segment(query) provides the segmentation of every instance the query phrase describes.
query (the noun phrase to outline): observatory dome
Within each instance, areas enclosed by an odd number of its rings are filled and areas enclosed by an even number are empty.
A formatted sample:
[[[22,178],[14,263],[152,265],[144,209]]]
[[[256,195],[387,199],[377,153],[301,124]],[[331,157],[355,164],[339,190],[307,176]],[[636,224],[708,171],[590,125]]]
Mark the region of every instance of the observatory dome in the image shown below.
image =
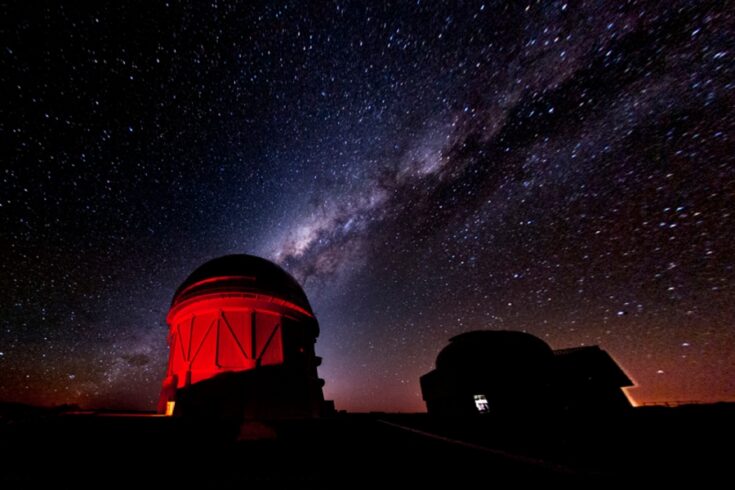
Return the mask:
[[[514,331],[472,331],[455,336],[450,339],[450,343],[437,356],[436,365],[437,369],[456,371],[486,372],[513,374],[512,378],[547,370],[553,358],[553,351],[544,341],[530,334]]]
[[[201,295],[221,292],[238,291],[270,296],[293,304],[313,315],[311,307],[303,290],[296,280],[279,266],[263,258],[245,254],[236,254],[219,257],[205,263],[192,272],[176,291],[172,301],[172,308],[188,300]]]
[[[169,326],[169,361],[159,403],[159,412],[170,414],[206,414],[217,416],[236,413],[247,418],[316,417],[326,409],[322,391],[324,381],[318,378],[317,368],[322,360],[315,354],[315,343],[319,333],[319,326],[304,291],[295,279],[279,266],[263,258],[244,254],[224,256],[208,261],[193,271],[175,292],[166,320]]]

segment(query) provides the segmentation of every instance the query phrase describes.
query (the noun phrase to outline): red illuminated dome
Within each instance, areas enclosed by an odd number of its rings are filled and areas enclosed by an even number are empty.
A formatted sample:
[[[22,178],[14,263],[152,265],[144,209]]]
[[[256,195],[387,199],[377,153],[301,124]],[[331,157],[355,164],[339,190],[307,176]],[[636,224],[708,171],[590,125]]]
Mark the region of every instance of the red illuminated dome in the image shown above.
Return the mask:
[[[176,291],[168,314],[170,358],[159,407],[160,412],[193,413],[217,413],[225,407],[228,412],[240,411],[247,417],[273,418],[283,416],[311,416],[320,414],[324,402],[321,388],[324,382],[318,378],[316,368],[320,362],[313,349],[320,328],[304,291],[293,277],[274,263],[252,255],[229,255],[208,261],[191,273]]]

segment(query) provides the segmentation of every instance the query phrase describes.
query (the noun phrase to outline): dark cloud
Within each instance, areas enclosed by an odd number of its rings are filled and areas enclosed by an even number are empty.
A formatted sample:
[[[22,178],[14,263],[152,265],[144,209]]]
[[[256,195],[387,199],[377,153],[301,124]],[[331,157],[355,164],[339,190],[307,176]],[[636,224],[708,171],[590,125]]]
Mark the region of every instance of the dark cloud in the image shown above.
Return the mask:
[[[132,367],[140,367],[144,366],[150,362],[149,356],[142,354],[127,354],[120,357]]]

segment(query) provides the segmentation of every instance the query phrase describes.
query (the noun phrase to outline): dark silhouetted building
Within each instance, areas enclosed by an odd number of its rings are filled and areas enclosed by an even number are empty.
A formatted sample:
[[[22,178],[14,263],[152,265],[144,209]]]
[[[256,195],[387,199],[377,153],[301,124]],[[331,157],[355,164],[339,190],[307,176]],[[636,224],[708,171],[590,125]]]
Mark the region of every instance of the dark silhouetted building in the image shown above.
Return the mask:
[[[612,358],[597,346],[553,351],[545,342],[530,334],[511,331],[472,331],[453,337],[450,342],[438,355],[435,369],[420,378],[421,389],[429,414],[460,416],[488,413],[516,415],[544,412],[587,411],[612,411],[631,406],[621,388],[633,384]]]
[[[630,403],[621,388],[634,385],[631,380],[608,353],[596,346],[573,348],[554,350],[555,364],[555,374],[553,387],[554,393],[555,405],[565,411],[593,411],[597,412],[614,411],[631,407]]]
[[[229,255],[209,261],[194,271],[175,292],[168,316],[170,356],[159,405],[159,413],[242,418],[314,417],[323,413],[326,406],[322,392],[323,380],[318,378],[317,369],[321,359],[315,355],[314,347],[319,331],[319,326],[305,294],[297,281],[280,267],[264,259],[248,255]]]

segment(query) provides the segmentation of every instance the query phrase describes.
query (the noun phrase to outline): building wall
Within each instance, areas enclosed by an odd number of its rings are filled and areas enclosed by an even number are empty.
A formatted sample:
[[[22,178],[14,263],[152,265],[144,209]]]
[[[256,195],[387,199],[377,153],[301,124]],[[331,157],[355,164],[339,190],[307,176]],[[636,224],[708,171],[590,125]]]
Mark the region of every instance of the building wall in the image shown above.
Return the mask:
[[[171,327],[169,339],[170,355],[168,375],[177,375],[179,388],[207,379],[226,371],[240,371],[253,369],[257,366],[274,365],[283,363],[282,315],[252,310],[247,308],[228,307],[214,310],[195,311],[190,314],[177,316],[176,321]]]

